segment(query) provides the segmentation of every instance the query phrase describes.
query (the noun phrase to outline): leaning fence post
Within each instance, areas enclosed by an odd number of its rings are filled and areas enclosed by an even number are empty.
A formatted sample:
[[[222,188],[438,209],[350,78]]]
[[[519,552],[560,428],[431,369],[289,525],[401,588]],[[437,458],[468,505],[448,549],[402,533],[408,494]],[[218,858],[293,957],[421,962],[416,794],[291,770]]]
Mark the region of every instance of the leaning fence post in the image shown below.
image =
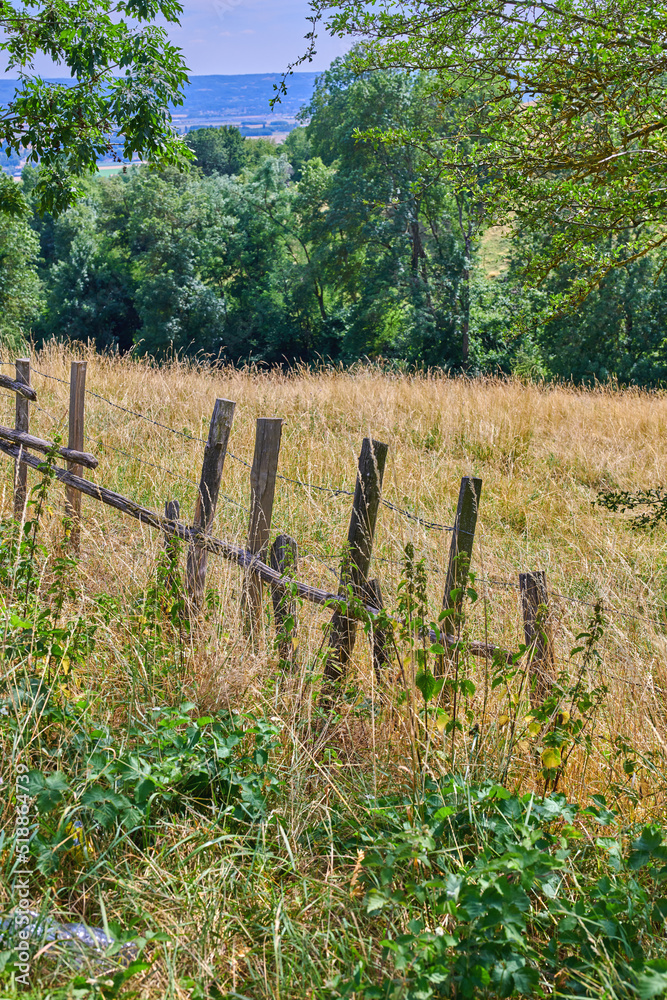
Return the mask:
[[[247,549],[263,563],[266,559],[274,501],[276,478],[282,431],[282,418],[258,418],[256,424],[255,448],[251,473],[251,499]],[[242,603],[246,629],[250,635],[253,646],[257,647],[261,618],[262,582],[259,576],[248,569],[245,574]]]
[[[280,664],[291,668],[296,663],[296,652],[297,612],[296,603],[289,593],[272,585],[271,589]],[[270,551],[270,566],[285,576],[297,576],[298,547],[296,541],[286,534],[280,534],[275,538]],[[291,618],[291,627],[287,625]]]
[[[482,479],[463,476],[461,483],[456,515],[453,529],[443,602],[443,609],[450,611],[443,621],[443,631],[446,636],[457,636],[471,559],[481,493]],[[439,664],[439,672],[444,672],[445,658],[441,656]]]
[[[533,708],[539,707],[551,691],[555,678],[555,659],[549,619],[548,592],[545,571],[537,571],[519,574],[519,581],[523,612],[525,640],[530,656],[530,701]]]
[[[168,564],[168,568],[165,580],[165,586],[168,591],[173,591],[175,582],[173,574],[173,569],[175,568],[179,550],[178,540],[172,535],[168,535],[165,531],[164,536],[164,549]],[[165,517],[171,521],[178,521],[180,517],[180,505],[178,500],[170,500],[165,503]]]
[[[18,459],[15,462],[14,513],[15,518],[19,521],[23,519],[27,497],[27,466]],[[16,393],[15,400],[15,430],[22,432],[29,433],[29,400]],[[15,365],[16,373],[16,381],[30,386],[30,358],[16,359]]]
[[[205,447],[199,489],[194,512],[193,527],[201,529],[201,534],[209,534],[215,514],[221,479],[235,408],[235,402],[218,398],[215,402],[210,424],[208,438]],[[201,607],[204,597],[208,555],[206,548],[201,543],[199,539],[195,537],[189,546],[186,564],[186,589],[190,614],[196,614]]]
[[[383,476],[389,445],[364,437],[358,464],[357,477],[346,549],[341,568],[339,593],[345,598],[351,585],[353,597],[363,599],[370,565],[375,529],[380,502]],[[347,616],[343,611],[336,611],[332,618],[329,640],[330,651],[324,666],[325,689],[338,682],[343,678],[355,644],[357,625],[356,618]]]
[[[68,448],[83,452],[84,438],[85,387],[87,366],[87,361],[72,361],[70,371],[70,392]],[[66,509],[67,533],[71,548],[78,554],[80,546],[81,493],[69,486],[66,489]],[[81,476],[83,472],[83,467],[77,463],[68,462],[69,471],[74,475]]]
[[[389,666],[391,662],[390,647],[391,643],[390,636],[385,629],[374,622],[372,632],[372,652],[373,664],[377,682],[381,684],[383,677],[383,669]],[[367,582],[364,592],[364,597],[369,605],[381,611],[384,607],[383,598],[380,584],[378,579],[374,578]]]

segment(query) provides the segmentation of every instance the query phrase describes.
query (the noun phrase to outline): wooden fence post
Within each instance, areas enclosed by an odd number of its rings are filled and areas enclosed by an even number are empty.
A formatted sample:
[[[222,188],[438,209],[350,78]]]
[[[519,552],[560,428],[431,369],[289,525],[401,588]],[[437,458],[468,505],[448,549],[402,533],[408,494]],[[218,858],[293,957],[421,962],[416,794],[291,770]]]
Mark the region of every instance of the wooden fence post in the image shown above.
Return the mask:
[[[286,667],[294,667],[296,660],[297,607],[293,597],[272,586],[272,599],[276,632],[279,637],[278,648],[280,663]],[[280,534],[275,538],[270,551],[270,566],[285,576],[297,576],[298,548],[296,541],[288,535]],[[285,627],[290,617],[293,623],[289,631]]]
[[[84,436],[85,387],[87,365],[87,361],[72,361],[70,372],[70,394],[68,448],[83,452]],[[74,552],[78,555],[80,548],[81,493],[70,487],[66,487],[66,506],[67,532],[69,543]],[[68,461],[68,469],[74,475],[81,476],[83,472],[83,466]]]
[[[381,683],[383,679],[383,670],[391,664],[390,637],[385,629],[374,624],[372,632],[372,650],[373,664],[377,682]],[[368,581],[365,588],[365,599],[369,605],[380,610],[384,608],[383,598],[380,584],[378,579],[374,578]]]
[[[251,472],[251,499],[247,550],[265,563],[268,546],[275,492],[275,487],[282,431],[282,418],[258,418],[256,424],[255,450]],[[257,648],[260,630],[263,585],[260,576],[248,569],[245,574],[242,601],[242,606],[246,629],[251,638],[253,648]]]
[[[354,596],[363,599],[370,565],[374,535],[381,496],[382,482],[388,449],[388,445],[368,438],[364,438],[358,464],[358,470],[346,550],[342,561],[339,593],[346,598],[350,584]],[[330,651],[324,666],[325,698],[326,690],[342,680],[356,641],[357,620],[341,611],[336,611],[332,618],[329,641]]]
[[[538,708],[551,691],[556,675],[554,651],[549,619],[548,592],[545,571],[537,571],[519,574],[519,580],[524,622],[525,642],[529,649],[530,661],[530,700],[532,708]]]
[[[194,512],[193,527],[201,529],[202,534],[209,533],[214,519],[222,474],[236,403],[219,397],[215,402],[210,424],[208,438],[205,447],[199,489]],[[206,549],[196,537],[189,545],[186,564],[186,589],[189,613],[194,616],[200,610],[204,597],[208,555]]]
[[[175,566],[178,555],[178,541],[174,536],[170,536],[164,533],[164,550],[169,564],[169,568],[165,578],[165,586],[168,591],[173,591],[175,582],[172,571]],[[178,500],[170,500],[165,503],[165,517],[171,521],[178,521],[180,518],[180,505]]]
[[[462,477],[456,515],[452,536],[443,602],[443,608],[453,612],[444,619],[443,630],[446,636],[457,636],[459,623],[470,566],[481,493],[482,480],[470,477]],[[452,657],[439,657],[438,672],[445,673],[445,660]]]
[[[24,515],[27,498],[27,466],[18,460],[15,463],[14,514],[16,520],[21,521]],[[29,400],[17,393],[15,397],[15,430],[22,432],[29,433]],[[30,358],[16,359],[15,365],[16,373],[16,381],[26,385],[30,385]]]

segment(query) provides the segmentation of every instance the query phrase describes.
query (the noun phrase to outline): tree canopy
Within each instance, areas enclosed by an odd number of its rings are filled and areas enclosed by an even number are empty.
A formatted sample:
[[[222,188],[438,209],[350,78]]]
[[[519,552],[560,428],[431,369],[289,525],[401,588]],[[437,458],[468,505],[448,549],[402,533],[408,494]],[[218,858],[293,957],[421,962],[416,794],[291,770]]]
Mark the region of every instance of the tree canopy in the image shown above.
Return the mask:
[[[36,192],[42,167],[23,170],[23,192],[35,209],[29,230],[23,220],[11,220],[12,253],[0,260],[0,283],[15,304],[0,333],[5,338],[31,330],[37,341],[47,338],[93,340],[100,348],[163,355],[205,353],[228,361],[286,365],[328,359],[348,364],[365,357],[393,365],[432,366],[470,373],[503,372],[590,381],[614,378],[629,384],[656,385],[667,379],[667,276],[657,254],[647,254],[609,272],[575,312],[544,322],[544,303],[568,289],[576,263],[556,266],[538,291],[524,282],[525,265],[541,252],[545,234],[488,226],[483,201],[488,180],[481,172],[473,185],[443,166],[435,153],[450,120],[464,115],[473,95],[448,106],[446,119],[433,86],[433,74],[383,70],[358,74],[352,55],[322,74],[305,116],[308,125],[294,130],[282,146],[226,128],[204,130],[203,152],[234,149],[239,169],[231,173],[228,159],[199,156],[192,171],[138,167],[112,177],[87,179],[79,202],[57,216],[40,212]],[[374,129],[430,129],[429,145],[374,142]],[[527,317],[527,331],[516,337],[511,324],[519,313]],[[627,232],[625,253],[632,258],[634,234]],[[199,135],[187,135],[196,149]]]
[[[195,155],[195,162],[205,175],[217,173],[230,175],[239,173],[245,162],[245,147],[244,138],[237,127],[229,126],[219,126],[217,127],[205,127],[192,130],[186,137],[186,143]]]
[[[665,169],[667,165],[667,13],[663,7],[638,0],[543,0],[462,0],[384,0],[380,5],[359,0],[311,0],[314,26],[308,55],[316,46],[318,21],[331,33],[359,38],[352,60],[357,73],[395,68],[429,72],[447,128],[438,154],[443,165],[470,188],[485,177],[484,200],[487,222],[506,223],[517,233],[534,232],[544,237],[523,270],[536,283],[560,265],[570,265],[570,278],[552,300],[556,307],[582,299],[610,270],[652,253],[667,253]],[[403,125],[375,131],[376,141],[432,145],[432,130]],[[449,110],[471,94],[475,96],[464,114],[449,114]]]
[[[170,106],[181,104],[187,72],[180,50],[169,42],[166,30],[154,23],[158,17],[175,24],[183,11],[178,0],[23,0],[19,3],[4,2],[0,8],[0,50],[4,52],[8,72],[15,72],[19,80],[13,99],[0,111],[0,138],[8,152],[27,152],[28,160],[42,165],[34,196],[41,211],[61,212],[75,201],[79,178],[94,171],[98,158],[115,152],[127,160],[135,157],[163,164],[183,163],[190,155],[171,125]],[[38,52],[47,55],[72,78],[71,84],[48,82],[32,71]],[[1,190],[0,209],[16,212],[21,210],[20,191],[15,187]]]

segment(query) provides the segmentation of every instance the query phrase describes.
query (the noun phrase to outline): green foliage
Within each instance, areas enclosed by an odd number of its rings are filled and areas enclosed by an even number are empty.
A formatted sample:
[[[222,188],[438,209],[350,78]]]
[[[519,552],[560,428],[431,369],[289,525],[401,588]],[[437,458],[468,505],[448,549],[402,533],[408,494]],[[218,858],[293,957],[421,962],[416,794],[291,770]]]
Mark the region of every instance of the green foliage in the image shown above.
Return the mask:
[[[348,359],[366,354],[400,357],[427,364],[454,365],[464,360],[463,326],[466,319],[465,248],[458,227],[456,202],[451,188],[438,182],[442,170],[428,152],[413,144],[378,147],[366,133],[408,122],[419,128],[441,130],[440,116],[426,77],[391,73],[371,74],[356,78],[350,61],[337,60],[320,79],[308,112],[311,119],[306,131],[312,150],[328,166],[336,165],[335,177],[323,205],[318,252],[325,260],[330,285],[340,288],[338,313],[346,325],[341,354]]]
[[[361,114],[369,124],[415,116],[437,122],[437,110],[427,98],[425,80],[391,75],[355,82],[344,64],[324,75],[311,108],[311,125],[294,131],[282,150],[260,140],[243,139],[233,130],[196,130],[187,140],[197,145],[205,177],[141,171],[87,185],[84,202],[58,221],[34,219],[41,239],[48,307],[38,333],[43,337],[94,338],[100,347],[136,345],[154,355],[201,351],[233,360],[310,360],[321,356],[352,360],[363,354],[386,354],[421,363],[456,364],[462,359],[462,325],[467,312],[460,284],[464,257],[456,230],[456,205],[425,157],[410,149],[375,152],[371,144],[351,142],[350,135]]]
[[[39,817],[39,829],[31,843],[41,872],[52,876],[69,856],[81,867],[93,867],[98,851],[110,852],[129,836],[150,843],[154,824],[164,813],[182,812],[190,801],[209,807],[221,823],[227,816],[241,822],[254,822],[264,814],[268,797],[274,793],[279,781],[268,769],[269,752],[276,746],[277,727],[262,720],[231,713],[192,720],[193,704],[184,703],[178,709],[154,708],[149,721],[129,728],[126,746],[119,746],[110,730],[85,724],[85,702],[74,707],[74,717],[80,716],[77,731],[67,748],[68,772],[32,770],[29,774],[29,794],[34,797]]]
[[[32,325],[39,316],[43,303],[42,289],[37,272],[36,261],[39,251],[39,241],[25,218],[25,202],[22,211],[0,214],[0,344],[4,350],[17,354],[23,351],[24,342],[29,337]],[[0,201],[4,196],[13,197],[20,195],[20,187],[2,173],[0,177]]]
[[[270,140],[244,137],[236,126],[225,125],[194,129],[188,133],[185,140],[187,145],[195,155],[195,162],[204,175],[231,175],[240,174],[244,168],[256,169],[265,157],[278,155],[278,147]]]
[[[32,195],[39,211],[59,213],[71,205],[80,193],[79,179],[95,171],[97,159],[113,151],[113,142],[121,136],[122,157],[185,165],[189,154],[171,126],[169,107],[183,103],[182,89],[187,77],[181,51],[169,42],[166,29],[154,23],[160,19],[175,25],[183,10],[177,0],[88,0],[75,4],[46,5],[39,0],[29,0],[21,4],[4,3],[0,20],[3,35],[0,44],[8,69],[19,77],[18,87],[2,118],[0,137],[9,152],[27,152],[28,161],[42,164]],[[33,72],[34,59],[42,53],[67,70],[72,84],[49,83]],[[9,213],[18,211],[15,187],[0,188],[0,208]]]
[[[8,522],[0,525],[0,588],[3,634],[0,736],[5,761],[24,777],[16,797],[10,783],[7,814],[29,802],[31,898],[73,909],[80,898],[88,899],[86,919],[107,926],[105,905],[124,915],[109,926],[113,943],[105,962],[130,942],[140,953],[135,962],[91,975],[54,964],[56,951],[31,941],[36,979],[56,997],[85,1000],[112,1000],[152,991],[151,979],[134,979],[159,959],[176,984],[165,995],[256,997],[271,991],[289,1000],[311,996],[396,1000],[541,996],[640,1000],[667,995],[664,937],[667,930],[667,845],[657,809],[652,822],[629,823],[614,811],[628,805],[638,773],[662,767],[617,733],[596,745],[608,758],[613,807],[599,795],[590,804],[570,802],[556,790],[574,752],[585,770],[606,691],[597,681],[604,621],[600,606],[577,637],[569,663],[540,706],[532,706],[530,649],[496,657],[473,676],[468,653],[467,606],[478,600],[473,573],[449,598],[464,598],[461,610],[430,613],[426,563],[407,544],[395,608],[372,621],[349,587],[351,608],[369,630],[384,630],[399,666],[397,691],[378,683],[374,701],[357,702],[357,722],[404,717],[408,740],[389,745],[390,765],[360,766],[356,750],[347,775],[341,746],[309,722],[218,709],[208,714],[183,697],[178,675],[192,677],[184,655],[201,640],[182,618],[185,609],[176,548],[161,552],[150,584],[126,598],[85,594],[86,619],[71,612],[78,599],[75,561],[45,546],[40,530],[53,485],[54,447],[43,464],[22,531]],[[84,661],[97,658],[99,685],[107,684],[108,650],[127,666],[127,683],[85,693],[74,683]],[[321,659],[310,670],[266,679],[256,699],[277,706],[297,688],[299,701]],[[5,829],[0,831],[3,885],[13,903],[17,862]],[[517,790],[512,762],[518,742],[534,740],[520,767],[532,766],[531,793]],[[288,614],[276,639],[282,668],[289,666],[295,619]],[[0,951],[0,993],[12,997],[16,953]],[[302,174],[315,187],[330,169],[311,160]],[[271,159],[265,189],[277,193],[269,211],[279,211],[281,187],[268,187],[281,160]],[[440,447],[438,424],[420,435],[424,448]],[[152,922],[180,939],[177,945],[142,927]],[[508,716],[490,719],[489,699]],[[245,960],[228,966],[232,946]],[[285,600],[296,601],[292,584]]]
[[[94,694],[83,694],[75,681],[80,665],[95,655],[95,633],[117,610],[110,596],[88,602],[88,618],[67,610],[78,596],[74,588],[77,564],[69,555],[49,552],[39,535],[53,477],[57,441],[40,467],[41,475],[31,494],[25,525],[3,522],[0,526],[0,574],[3,677],[0,683],[0,739],[10,766],[18,767],[21,783],[10,801],[30,816],[30,874],[31,891],[58,894],[60,886],[81,886],[89,892],[107,877],[109,866],[130,864],[130,858],[154,848],[165,828],[195,814],[210,826],[214,844],[224,841],[234,831],[262,828],[281,784],[270,761],[280,743],[280,728],[262,717],[225,710],[203,718],[189,701],[173,707],[152,697],[150,707],[118,728],[100,719]],[[146,944],[169,941],[168,935],[107,922],[103,900],[99,900],[105,931],[113,942],[103,955],[69,956],[78,972],[61,995],[89,1000],[118,1000],[137,996],[133,978],[151,967],[142,954]],[[129,616],[132,656],[174,665],[176,639],[186,630],[175,546],[160,557],[153,587],[138,597]],[[17,951],[0,951],[0,993],[10,996],[17,969]],[[2,862],[10,893],[14,892],[16,856],[1,830]],[[68,946],[63,946],[63,966],[68,965]],[[36,950],[32,938],[20,948]],[[132,959],[122,950],[130,943]],[[8,929],[2,916],[0,934]]]
[[[286,154],[293,171],[291,179],[295,182],[301,181],[304,166],[313,156],[312,147],[307,135],[307,130],[303,127],[297,127],[292,130],[287,137],[282,147],[282,151]]]
[[[134,335],[140,325],[134,300],[135,287],[127,249],[117,244],[113,236],[107,235],[100,225],[100,211],[91,199],[86,199],[67,211],[56,220],[49,216],[42,220],[35,220],[40,236],[43,260],[42,271],[47,291],[45,308],[36,329],[43,338],[60,337],[87,342],[92,339],[100,349],[116,348],[126,352],[132,347]]]
[[[341,976],[336,985],[341,996],[419,1000],[435,997],[503,997],[527,995],[638,997],[664,995],[667,984],[657,928],[664,927],[667,902],[659,896],[667,853],[660,829],[646,829],[625,855],[616,839],[594,835],[615,822],[602,798],[583,810],[556,793],[542,799],[532,794],[518,796],[490,782],[476,788],[458,779],[428,780],[419,800],[386,799],[378,804],[374,826],[353,825],[345,848],[363,848],[363,882],[366,888],[365,907],[383,950],[382,962],[376,966],[360,961],[351,980]],[[588,859],[582,858],[581,838],[585,828],[589,833]],[[588,878],[583,874],[592,864],[605,870],[601,877]],[[577,890],[569,888],[575,870],[580,873]]]
[[[245,148],[247,141],[235,126],[219,126],[215,127],[200,128],[189,132],[185,141],[195,155],[195,163],[205,175],[218,174],[238,174],[246,163]]]
[[[75,977],[70,984],[70,996],[74,995],[79,1000],[119,1000],[131,1000],[138,995],[133,991],[129,993],[123,989],[130,979],[151,967],[150,963],[140,960],[135,960],[126,967],[100,977],[96,981],[84,976]],[[72,992],[76,990],[76,995]]]
[[[661,384],[667,371],[664,331],[667,278],[658,253],[643,254],[644,228],[620,227],[611,235],[600,232],[592,255],[626,262],[592,279],[576,256],[564,251],[537,288],[526,279],[526,270],[570,231],[568,220],[523,223],[514,212],[503,230],[503,268],[486,274],[482,263],[497,175],[484,158],[493,144],[487,135],[467,132],[487,91],[481,81],[463,90],[453,85],[443,97],[443,79],[435,73],[364,69],[364,49],[335,62],[321,75],[300,126],[278,147],[268,140],[244,138],[231,126],[189,132],[187,142],[199,165],[187,176],[174,169],[133,168],[114,178],[78,181],[79,203],[56,218],[43,210],[41,191],[46,168],[25,168],[22,188],[33,209],[32,228],[40,238],[39,284],[34,274],[35,238],[24,239],[25,222],[14,219],[15,235],[8,234],[6,337],[17,337],[33,329],[38,339],[93,340],[100,349],[136,350],[157,357],[204,354],[221,360],[286,365],[330,359],[347,364],[363,357],[413,367],[514,374],[524,379],[572,378],[577,381],[617,379],[630,384]],[[595,286],[582,301],[565,302],[584,272]],[[16,185],[6,180],[7,192],[16,196]]]
[[[605,274],[582,302],[546,323],[544,319],[550,300],[563,294],[580,271],[575,263],[562,263],[542,284],[540,292],[523,298],[523,309],[531,318],[532,339],[539,352],[545,374],[584,383],[605,382],[613,378],[625,384],[654,384],[663,382],[667,373],[667,357],[664,333],[666,315],[667,287],[660,258],[656,254],[634,260]],[[526,262],[539,252],[545,241],[544,236],[525,233],[513,243],[509,282],[514,283]],[[599,250],[623,247],[626,255],[631,258],[639,250],[637,233],[629,231],[600,242]]]
[[[667,497],[663,489],[641,489],[634,491],[600,491],[596,501],[597,505],[614,512],[640,511],[633,516],[631,523],[636,527],[654,527],[667,520]]]
[[[511,18],[501,6],[422,1],[367,7],[356,0],[312,0],[313,26],[307,59],[316,48],[317,22],[322,18],[331,34],[362,39],[352,58],[357,74],[401,68],[430,72],[444,117],[462,98],[473,97],[466,116],[454,115],[441,144],[441,162],[446,175],[465,178],[471,190],[480,189],[479,177],[487,177],[482,196],[488,218],[545,238],[541,248],[524,262],[526,274],[534,284],[566,261],[573,266],[565,288],[553,298],[551,312],[586,295],[611,268],[622,267],[656,249],[663,255],[666,196],[659,180],[664,172],[666,127],[664,90],[666,19],[663,11],[635,0],[619,7],[612,2],[546,3],[514,7]],[[382,123],[382,140],[418,146],[433,141],[432,131],[418,122]],[[622,237],[627,232],[635,233],[632,248]],[[357,136],[365,135],[367,123],[360,121]]]

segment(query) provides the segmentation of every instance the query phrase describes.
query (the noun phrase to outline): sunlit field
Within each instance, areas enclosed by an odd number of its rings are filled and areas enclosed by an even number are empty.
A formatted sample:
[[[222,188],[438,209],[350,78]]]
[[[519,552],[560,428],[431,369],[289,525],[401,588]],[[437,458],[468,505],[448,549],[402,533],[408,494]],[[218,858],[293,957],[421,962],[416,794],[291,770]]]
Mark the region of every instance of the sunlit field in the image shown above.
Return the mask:
[[[396,374],[371,367],[292,372],[238,371],[176,361],[165,366],[51,346],[34,355],[30,431],[43,438],[67,437],[69,364],[74,356],[88,359],[84,448],[100,458],[92,480],[162,513],[166,500],[179,500],[182,520],[191,523],[204,448],[210,418],[216,396],[237,402],[213,532],[220,539],[245,544],[256,417],[284,418],[279,474],[276,496],[271,534],[288,533],[299,543],[298,579],[335,592],[352,499],[326,490],[352,491],[362,438],[369,436],[390,445],[382,496],[407,514],[380,507],[371,573],[380,580],[388,612],[398,608],[405,548],[411,542],[427,573],[429,612],[435,620],[441,607],[460,477],[473,474],[484,481],[472,561],[477,599],[467,600],[463,636],[516,652],[525,640],[517,574],[545,569],[550,592],[549,619],[563,684],[579,674],[580,654],[570,655],[601,601],[605,629],[586,668],[589,689],[608,688],[585,728],[590,741],[574,746],[558,776],[558,791],[583,804],[599,793],[612,798],[624,823],[646,822],[664,817],[667,662],[667,565],[664,528],[636,529],[627,518],[594,505],[599,490],[657,487],[667,483],[667,397],[661,393]],[[260,648],[252,650],[241,617],[242,571],[214,555],[209,558],[207,607],[194,627],[156,626],[143,608],[163,555],[160,533],[84,497],[80,561],[71,571],[63,618],[82,617],[96,625],[94,650],[56,679],[60,704],[79,704],[123,746],[136,724],[161,707],[183,705],[193,719],[231,711],[271,720],[277,733],[272,768],[280,782],[265,822],[250,830],[220,829],[210,809],[193,805],[159,818],[149,846],[130,841],[108,856],[93,831],[86,861],[71,851],[57,872],[35,876],[34,899],[49,899],[62,918],[99,924],[102,895],[108,916],[127,926],[135,919],[169,936],[154,948],[152,968],[132,982],[141,997],[335,997],[330,984],[374,944],[349,908],[362,903],[358,856],[335,847],[335,816],[362,812],[368,797],[414,786],[416,771],[433,777],[450,772],[503,781],[511,791],[544,793],[544,772],[530,728],[526,657],[517,661],[517,675],[494,688],[492,659],[460,657],[472,685],[460,706],[461,730],[429,727],[414,687],[416,665],[402,646],[379,684],[373,672],[368,638],[360,628],[345,697],[331,714],[318,707],[321,655],[332,610],[307,604],[298,606],[298,662],[290,674],[279,666],[270,597],[267,593]],[[52,483],[40,531],[50,558],[62,550],[64,490]],[[68,722],[46,737],[54,762],[67,775]],[[38,990],[64,983],[66,960],[44,956]],[[3,518],[12,517],[13,461],[0,455]],[[17,736],[5,732],[0,772],[7,783]],[[14,396],[2,392],[0,424],[14,425]],[[0,911],[12,902],[8,884],[0,878]],[[38,585],[46,593],[53,567],[47,558]],[[196,992],[195,983],[216,983],[220,994]],[[38,659],[19,668],[41,669]],[[2,820],[9,829],[9,799]],[[35,750],[40,726],[33,718]]]

